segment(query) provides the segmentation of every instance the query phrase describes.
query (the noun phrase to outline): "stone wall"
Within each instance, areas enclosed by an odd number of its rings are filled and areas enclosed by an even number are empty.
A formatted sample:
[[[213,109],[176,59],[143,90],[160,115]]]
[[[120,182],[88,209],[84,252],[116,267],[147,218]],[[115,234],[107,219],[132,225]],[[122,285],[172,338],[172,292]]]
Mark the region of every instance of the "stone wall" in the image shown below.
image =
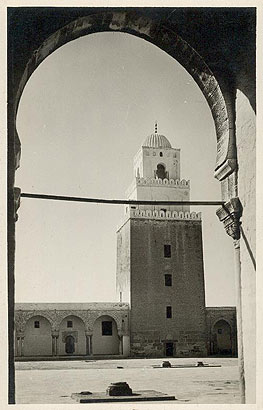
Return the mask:
[[[166,342],[174,342],[174,356],[206,356],[207,351],[204,284],[202,240],[201,221],[168,221],[131,219],[131,242],[130,246],[131,260],[131,322],[130,326],[131,332],[131,355],[136,356],[150,356],[154,357],[163,356]],[[164,257],[164,244],[171,244],[171,258]],[[165,286],[165,274],[172,274],[172,286]],[[166,318],[166,306],[172,306],[172,318]]]

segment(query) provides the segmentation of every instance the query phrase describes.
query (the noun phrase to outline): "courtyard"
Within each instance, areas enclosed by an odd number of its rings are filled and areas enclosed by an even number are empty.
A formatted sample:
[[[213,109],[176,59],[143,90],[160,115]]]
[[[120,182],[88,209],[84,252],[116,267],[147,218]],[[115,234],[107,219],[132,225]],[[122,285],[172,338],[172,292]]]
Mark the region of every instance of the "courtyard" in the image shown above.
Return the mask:
[[[238,375],[238,358],[218,358],[213,357],[200,359],[188,358],[169,358],[171,365],[195,365],[198,360],[215,366],[221,365],[221,367],[202,367],[156,368],[152,366],[161,365],[164,359],[87,360],[16,362],[16,404],[56,404],[65,403],[72,404],[77,403],[71,398],[71,394],[82,391],[99,392],[105,392],[109,384],[113,382],[126,381],[134,391],[139,390],[154,390],[175,396],[177,400],[165,403],[182,404],[231,404],[240,403]]]

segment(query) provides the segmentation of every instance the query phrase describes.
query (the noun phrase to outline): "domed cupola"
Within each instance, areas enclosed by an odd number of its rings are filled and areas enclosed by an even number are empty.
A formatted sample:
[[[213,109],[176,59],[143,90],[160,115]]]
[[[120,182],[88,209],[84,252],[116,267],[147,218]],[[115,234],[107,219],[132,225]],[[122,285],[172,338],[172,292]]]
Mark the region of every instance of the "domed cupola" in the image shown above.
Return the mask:
[[[157,122],[155,122],[155,132],[147,137],[144,141],[142,145],[143,147],[158,148],[171,148],[171,145],[168,139],[163,135],[158,134],[157,131]]]

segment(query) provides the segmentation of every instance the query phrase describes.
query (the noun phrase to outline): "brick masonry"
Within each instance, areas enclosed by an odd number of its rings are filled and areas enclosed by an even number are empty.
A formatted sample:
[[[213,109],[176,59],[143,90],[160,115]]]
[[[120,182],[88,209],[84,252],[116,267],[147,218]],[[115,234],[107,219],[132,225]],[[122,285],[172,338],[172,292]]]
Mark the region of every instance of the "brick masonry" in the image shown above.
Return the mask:
[[[130,264],[122,262],[117,273],[117,288],[127,294],[127,288],[130,284],[131,311],[130,315],[131,355],[136,356],[160,357],[165,355],[165,342],[174,342],[174,356],[190,356],[195,357],[207,355],[207,343],[203,259],[201,221],[170,221],[130,219],[129,225],[122,227],[118,233],[118,244],[122,243],[123,247],[118,247],[118,259],[130,258]],[[164,244],[171,244],[171,258],[164,258]],[[165,286],[164,277],[168,273],[172,275],[172,286]],[[166,318],[166,306],[172,306],[172,318]],[[130,240],[127,242],[127,230],[130,230]],[[123,269],[124,265],[131,269]],[[123,289],[124,283],[128,285]]]

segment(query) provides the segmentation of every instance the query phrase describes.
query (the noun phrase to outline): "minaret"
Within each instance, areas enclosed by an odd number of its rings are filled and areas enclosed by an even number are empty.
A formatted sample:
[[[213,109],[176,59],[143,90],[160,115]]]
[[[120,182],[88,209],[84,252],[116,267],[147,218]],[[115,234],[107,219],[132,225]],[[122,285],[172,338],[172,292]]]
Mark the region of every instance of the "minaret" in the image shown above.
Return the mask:
[[[132,184],[129,188],[126,194],[128,199],[145,200],[160,200],[189,201],[190,197],[190,181],[180,180],[180,149],[172,148],[170,143],[165,136],[157,133],[157,122],[155,122],[155,132],[147,137],[144,141],[141,147],[135,156],[134,161],[134,172],[135,178]],[[153,209],[169,211],[190,211],[189,205],[182,205],[180,206],[147,206],[147,209]],[[146,209],[146,206],[139,206],[140,209]]]
[[[204,275],[201,215],[190,211],[189,204],[176,205],[148,205],[126,206],[124,219],[117,233],[117,291],[121,301],[130,303],[131,355],[135,357],[190,356],[205,356],[207,352],[206,333]],[[165,200],[188,201],[190,197],[190,182],[180,178],[180,150],[172,147],[167,138],[158,133],[156,121],[153,133],[146,138],[134,159],[134,180],[127,193],[128,199],[145,200]]]

